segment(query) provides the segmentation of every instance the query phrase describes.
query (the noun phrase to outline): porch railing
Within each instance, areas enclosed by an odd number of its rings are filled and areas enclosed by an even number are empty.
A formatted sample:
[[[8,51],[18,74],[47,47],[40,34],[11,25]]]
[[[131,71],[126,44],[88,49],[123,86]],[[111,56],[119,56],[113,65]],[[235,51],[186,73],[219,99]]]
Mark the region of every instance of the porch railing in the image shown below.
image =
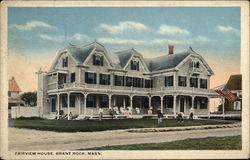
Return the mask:
[[[196,88],[192,87],[176,87],[172,86],[168,87],[150,88],[129,87],[127,86],[118,86],[108,85],[92,84],[74,83],[70,83],[58,84],[58,85],[54,83],[48,85],[48,90],[62,89],[73,88],[93,89],[100,89],[115,90],[130,91],[149,92],[170,92],[174,91],[186,93],[215,93],[214,90],[210,89]]]

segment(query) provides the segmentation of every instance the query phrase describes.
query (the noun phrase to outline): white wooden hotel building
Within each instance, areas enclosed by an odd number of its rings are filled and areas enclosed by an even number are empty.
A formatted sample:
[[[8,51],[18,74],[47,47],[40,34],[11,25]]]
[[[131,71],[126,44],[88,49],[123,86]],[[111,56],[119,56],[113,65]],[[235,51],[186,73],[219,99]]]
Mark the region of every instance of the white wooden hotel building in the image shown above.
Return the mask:
[[[209,98],[218,97],[218,94],[209,88],[210,78],[214,73],[204,59],[191,48],[181,53],[173,53],[173,46],[169,45],[169,51],[165,55],[148,59],[144,58],[143,55],[134,49],[130,49],[113,53],[108,52],[103,45],[95,41],[93,43],[83,46],[70,45],[58,52],[48,72],[41,71],[37,72],[38,76],[38,105],[41,114],[45,117],[52,114],[59,116],[69,114],[82,117],[98,114],[99,107],[103,109],[103,114],[109,114],[109,109],[115,107],[120,109],[128,107],[132,107],[132,114],[148,115],[149,106],[153,108],[154,115],[159,107],[165,115],[173,116],[180,112],[188,115],[191,107],[195,115],[209,115]]]

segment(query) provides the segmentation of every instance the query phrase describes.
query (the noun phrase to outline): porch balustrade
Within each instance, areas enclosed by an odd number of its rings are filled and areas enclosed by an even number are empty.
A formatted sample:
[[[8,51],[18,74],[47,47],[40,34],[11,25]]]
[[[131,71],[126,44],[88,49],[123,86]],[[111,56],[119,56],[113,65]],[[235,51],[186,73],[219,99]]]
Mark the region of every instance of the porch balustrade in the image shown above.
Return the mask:
[[[115,90],[120,91],[118,90],[127,91],[135,91],[148,93],[151,92],[171,92],[176,91],[178,92],[191,94],[192,93],[211,93],[211,94],[215,93],[214,90],[210,89],[196,88],[192,87],[185,87],[175,86],[177,87],[172,86],[166,87],[148,88],[131,87],[125,86],[119,86],[105,85],[95,84],[77,83],[67,83],[61,84],[51,83],[53,84],[48,84],[48,88],[49,92],[51,90],[74,88],[87,89],[100,89]]]

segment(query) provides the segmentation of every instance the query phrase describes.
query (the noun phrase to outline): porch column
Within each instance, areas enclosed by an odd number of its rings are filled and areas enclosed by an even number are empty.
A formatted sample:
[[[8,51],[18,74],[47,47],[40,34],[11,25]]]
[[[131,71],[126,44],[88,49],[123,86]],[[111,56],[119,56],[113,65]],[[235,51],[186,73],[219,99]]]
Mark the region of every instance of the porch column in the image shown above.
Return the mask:
[[[116,108],[116,96],[114,96],[114,105]]]
[[[126,108],[126,95],[123,99],[123,107]]]
[[[109,101],[109,109],[113,108],[111,105],[112,95],[108,95]]]
[[[194,109],[194,98],[196,97],[192,96],[192,104],[191,108]]]
[[[68,114],[68,118],[67,118],[69,121],[70,117],[69,118],[70,110],[70,93],[67,93],[67,100]]]
[[[174,118],[176,115],[176,97],[178,96],[174,95],[173,96],[173,106]]]
[[[133,96],[130,96],[130,107],[134,108],[133,107]]]
[[[84,106],[83,107],[84,111],[84,115],[86,115],[86,107],[87,99],[87,95],[88,94],[84,93]]]
[[[96,108],[99,108],[100,107],[99,96],[100,95],[96,95]]]
[[[78,96],[77,97],[79,109],[79,116],[81,113],[81,102],[80,95]]]
[[[151,96],[147,97],[149,98],[149,109],[151,106]]]
[[[160,96],[161,100],[161,113],[163,113],[163,96]]]
[[[59,119],[60,113],[60,104],[59,106],[60,101],[59,100],[60,94],[57,94],[57,119]]]

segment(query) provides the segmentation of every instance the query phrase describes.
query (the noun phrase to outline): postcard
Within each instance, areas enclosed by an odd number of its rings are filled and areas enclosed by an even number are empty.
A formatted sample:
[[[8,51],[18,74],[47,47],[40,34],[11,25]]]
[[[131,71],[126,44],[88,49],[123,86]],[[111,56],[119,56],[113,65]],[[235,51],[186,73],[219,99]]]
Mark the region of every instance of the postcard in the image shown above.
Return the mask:
[[[1,6],[1,159],[192,159],[206,159],[249,158],[249,2],[245,1],[135,1],[4,1]]]

